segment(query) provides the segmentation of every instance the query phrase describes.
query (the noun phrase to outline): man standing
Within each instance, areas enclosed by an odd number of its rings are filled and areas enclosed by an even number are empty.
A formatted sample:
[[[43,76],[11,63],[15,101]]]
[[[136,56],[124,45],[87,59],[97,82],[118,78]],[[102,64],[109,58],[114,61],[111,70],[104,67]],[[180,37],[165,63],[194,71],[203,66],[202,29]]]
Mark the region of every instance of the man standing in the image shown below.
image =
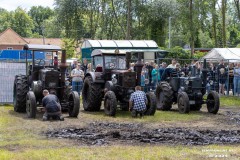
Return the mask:
[[[45,121],[49,119],[51,117],[55,119],[60,119],[58,120],[64,121],[64,118],[61,113],[61,106],[57,96],[53,94],[49,94],[48,90],[43,90],[44,99],[43,97],[42,102],[42,104],[45,109],[45,112],[43,116],[43,121]]]
[[[84,75],[87,73],[88,65],[87,59],[85,57],[83,60],[83,65],[82,63],[81,69],[84,73]]]
[[[79,65],[78,63],[77,68],[73,69],[71,73],[72,81],[72,89],[73,91],[77,91],[80,96],[80,93],[82,89],[84,74],[84,73],[80,68],[80,63]]]
[[[147,98],[145,92],[141,91],[141,86],[136,86],[135,88],[135,92],[131,94],[131,96],[129,102],[129,110],[131,111],[132,117],[137,117],[138,113],[140,114],[140,117],[142,117],[147,108],[146,106],[147,102]]]

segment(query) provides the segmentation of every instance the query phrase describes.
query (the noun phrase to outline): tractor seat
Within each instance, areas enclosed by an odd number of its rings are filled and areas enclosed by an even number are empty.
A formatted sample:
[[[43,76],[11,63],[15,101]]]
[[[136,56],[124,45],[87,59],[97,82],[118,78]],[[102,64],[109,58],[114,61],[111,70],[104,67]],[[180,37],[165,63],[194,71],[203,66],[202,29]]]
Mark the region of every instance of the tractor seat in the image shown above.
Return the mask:
[[[95,72],[102,72],[103,71],[102,66],[97,66]]]

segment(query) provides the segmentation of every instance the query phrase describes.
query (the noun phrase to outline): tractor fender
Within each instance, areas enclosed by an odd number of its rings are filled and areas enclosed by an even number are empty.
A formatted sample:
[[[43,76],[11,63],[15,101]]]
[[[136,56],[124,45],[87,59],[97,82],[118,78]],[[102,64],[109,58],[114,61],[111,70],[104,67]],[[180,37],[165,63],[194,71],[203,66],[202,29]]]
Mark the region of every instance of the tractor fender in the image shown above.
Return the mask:
[[[86,74],[84,78],[85,81],[85,78],[90,76],[91,77],[93,82],[96,83],[105,83],[105,82],[102,76],[102,72],[90,72]]]

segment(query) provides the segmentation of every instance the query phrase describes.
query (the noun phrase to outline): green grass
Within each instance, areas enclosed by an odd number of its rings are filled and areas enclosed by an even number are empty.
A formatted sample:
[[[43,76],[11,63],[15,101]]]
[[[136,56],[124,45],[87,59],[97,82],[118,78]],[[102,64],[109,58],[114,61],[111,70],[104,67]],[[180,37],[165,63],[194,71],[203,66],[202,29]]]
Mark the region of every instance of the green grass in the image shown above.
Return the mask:
[[[225,106],[229,107],[232,106],[236,107],[237,105],[237,107],[240,106],[240,97],[228,96],[223,96],[220,98],[220,102],[221,106]]]
[[[102,160],[115,159],[125,160],[126,159],[159,159],[172,160],[179,159],[177,160],[194,159],[225,159],[220,157],[227,156],[227,159],[239,159],[240,155],[240,145],[229,145],[191,146],[185,146],[165,145],[153,146],[149,145],[141,146],[121,145],[103,146],[82,146],[66,139],[48,139],[41,134],[42,132],[52,128],[56,125],[62,126],[60,124],[66,122],[56,122],[45,123],[37,119],[31,120],[24,118],[24,115],[13,112],[13,107],[9,106],[7,107],[0,107],[0,160],[10,160],[14,159],[18,160],[27,159],[33,160],[56,159],[98,159]],[[181,114],[176,111],[171,111],[167,112],[157,111],[155,116],[146,116],[142,119],[132,119],[129,112],[118,111],[115,118],[105,116],[103,111],[101,112],[92,113],[81,111],[79,121],[80,125],[82,119],[92,121],[103,121],[124,123],[125,122],[134,122],[154,124],[161,124],[165,122],[185,122],[204,119],[206,114],[205,111],[201,112],[190,112],[190,114]],[[239,106],[240,103],[238,98],[232,97],[221,97],[221,105],[226,107],[231,106]]]
[[[105,115],[104,112],[105,111],[97,112],[91,112],[91,113],[82,111],[84,112],[80,113],[83,119],[84,118],[88,118],[92,120],[99,120],[99,119],[107,121],[124,122],[149,122],[153,123],[162,122],[167,122],[182,121],[182,122],[198,120],[204,117],[204,113],[202,112],[192,112],[188,114],[181,114],[177,111],[176,110],[172,111],[156,111],[155,115],[153,116],[145,116],[142,119],[138,118],[133,119],[131,116],[131,113],[126,111],[122,111],[118,110],[116,115],[115,118],[110,117]]]

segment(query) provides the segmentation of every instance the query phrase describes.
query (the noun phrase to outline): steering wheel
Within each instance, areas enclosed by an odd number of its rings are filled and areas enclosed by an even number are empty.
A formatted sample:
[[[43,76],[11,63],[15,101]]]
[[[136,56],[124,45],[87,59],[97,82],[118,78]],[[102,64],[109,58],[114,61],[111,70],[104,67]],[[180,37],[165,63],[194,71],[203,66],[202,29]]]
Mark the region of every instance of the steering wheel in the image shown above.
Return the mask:
[[[43,59],[35,59],[40,61],[36,64],[39,66],[45,66],[45,60]],[[43,62],[43,65],[41,65],[41,62]]]
[[[106,66],[110,66],[107,68],[112,69],[116,68],[116,65],[112,62],[108,62],[104,65]]]

